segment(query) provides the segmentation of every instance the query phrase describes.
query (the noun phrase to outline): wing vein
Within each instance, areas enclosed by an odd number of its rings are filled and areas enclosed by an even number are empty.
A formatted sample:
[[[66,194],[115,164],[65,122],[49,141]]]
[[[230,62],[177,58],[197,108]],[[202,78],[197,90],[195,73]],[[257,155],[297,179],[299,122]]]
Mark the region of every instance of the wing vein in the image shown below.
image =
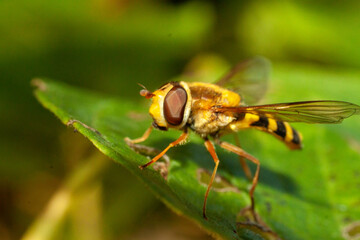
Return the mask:
[[[340,123],[344,119],[356,114],[360,114],[360,106],[348,102],[340,101],[306,101],[302,102],[297,102],[252,106],[244,107],[245,106],[238,107],[220,107],[218,105],[214,111],[226,112],[227,111],[241,113],[249,113],[257,115],[264,115],[268,117],[277,120],[289,122],[323,123]]]

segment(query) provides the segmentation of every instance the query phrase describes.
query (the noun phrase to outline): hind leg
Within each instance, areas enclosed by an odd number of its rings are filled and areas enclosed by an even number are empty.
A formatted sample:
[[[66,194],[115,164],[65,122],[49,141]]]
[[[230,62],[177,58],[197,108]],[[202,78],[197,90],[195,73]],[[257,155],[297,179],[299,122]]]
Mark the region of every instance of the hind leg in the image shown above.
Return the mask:
[[[255,207],[254,192],[258,182],[259,173],[260,169],[260,161],[251,155],[240,148],[236,146],[229,143],[218,140],[217,139],[217,144],[223,148],[238,155],[239,156],[249,160],[257,165],[256,171],[254,176],[252,180],[252,185],[250,190],[249,193],[251,201],[251,205],[250,208],[255,219],[257,221],[257,217],[255,213]]]

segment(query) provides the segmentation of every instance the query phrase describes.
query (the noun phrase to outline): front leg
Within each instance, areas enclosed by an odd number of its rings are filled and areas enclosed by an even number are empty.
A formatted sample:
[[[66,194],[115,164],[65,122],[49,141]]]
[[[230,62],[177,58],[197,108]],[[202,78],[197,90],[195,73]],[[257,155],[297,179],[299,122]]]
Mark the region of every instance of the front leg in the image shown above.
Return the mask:
[[[183,142],[187,139],[188,135],[189,135],[187,131],[185,130],[177,140],[169,144],[167,148],[166,148],[159,154],[150,161],[147,163],[139,167],[141,169],[145,168],[151,164],[155,162],[163,156],[170,148],[175,146]]]
[[[153,127],[151,125],[140,138],[134,139],[133,140],[127,137],[124,140],[128,146],[136,152],[146,156],[153,157],[154,157],[161,153],[161,151],[157,149],[152,147],[139,144],[137,143],[140,143],[146,140],[149,136],[151,132]],[[165,180],[167,177],[168,171],[168,167],[170,162],[170,158],[165,154],[161,157],[165,160],[165,163],[161,163],[155,167],[154,165],[154,169],[159,171],[162,176],[163,176]]]
[[[131,139],[127,137],[126,136],[124,140],[129,144],[135,144],[140,143],[146,140],[149,136],[153,128],[151,125],[144,133],[143,136],[140,137],[135,139]]]

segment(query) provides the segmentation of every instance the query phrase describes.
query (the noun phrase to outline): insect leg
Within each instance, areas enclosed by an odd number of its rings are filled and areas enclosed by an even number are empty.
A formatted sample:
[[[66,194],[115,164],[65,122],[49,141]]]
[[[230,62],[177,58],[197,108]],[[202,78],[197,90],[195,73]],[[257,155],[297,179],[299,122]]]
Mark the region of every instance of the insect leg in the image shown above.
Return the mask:
[[[204,219],[207,219],[206,214],[206,204],[208,196],[210,190],[214,179],[216,174],[219,163],[219,160],[217,155],[213,144],[210,140],[207,140],[204,142],[205,146],[211,155],[215,163],[215,167],[214,167],[212,175],[209,183],[207,189],[205,196],[203,207],[203,215]]]
[[[160,153],[156,156],[150,161],[144,165],[143,165],[138,168],[142,169],[146,167],[155,162],[163,156],[170,148],[175,146],[181,143],[187,139],[188,135],[189,134],[185,131],[186,132],[182,133],[180,137],[175,141],[169,144],[167,148],[166,148]]]
[[[244,157],[244,158],[249,160],[257,165],[256,171],[254,176],[253,179],[251,188],[249,192],[250,197],[251,201],[251,205],[250,208],[256,220],[257,218],[255,212],[255,208],[254,193],[256,186],[258,182],[259,173],[260,167],[260,161],[251,155],[240,148],[236,146],[226,142],[223,142],[219,140],[217,140],[217,144],[218,144],[223,148],[240,156]]]
[[[145,141],[149,136],[153,128],[151,125],[144,133],[143,136],[140,137],[135,139],[130,139],[127,137],[126,136],[125,141],[129,142],[133,144],[135,144]]]
[[[244,158],[244,157],[239,155],[239,157],[240,163],[248,180],[252,180],[252,174],[249,167],[248,166]],[[234,133],[235,143],[238,148],[242,148],[241,147],[238,135]]]

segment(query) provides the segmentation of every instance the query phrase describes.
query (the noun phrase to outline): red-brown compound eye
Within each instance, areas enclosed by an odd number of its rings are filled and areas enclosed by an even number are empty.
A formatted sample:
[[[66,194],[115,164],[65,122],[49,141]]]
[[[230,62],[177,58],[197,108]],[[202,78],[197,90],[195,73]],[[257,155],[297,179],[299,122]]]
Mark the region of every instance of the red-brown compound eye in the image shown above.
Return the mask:
[[[187,100],[187,94],[185,90],[180,86],[175,86],[169,91],[164,100],[164,114],[166,121],[170,124],[175,126],[181,124],[183,120],[184,113],[185,107]]]

